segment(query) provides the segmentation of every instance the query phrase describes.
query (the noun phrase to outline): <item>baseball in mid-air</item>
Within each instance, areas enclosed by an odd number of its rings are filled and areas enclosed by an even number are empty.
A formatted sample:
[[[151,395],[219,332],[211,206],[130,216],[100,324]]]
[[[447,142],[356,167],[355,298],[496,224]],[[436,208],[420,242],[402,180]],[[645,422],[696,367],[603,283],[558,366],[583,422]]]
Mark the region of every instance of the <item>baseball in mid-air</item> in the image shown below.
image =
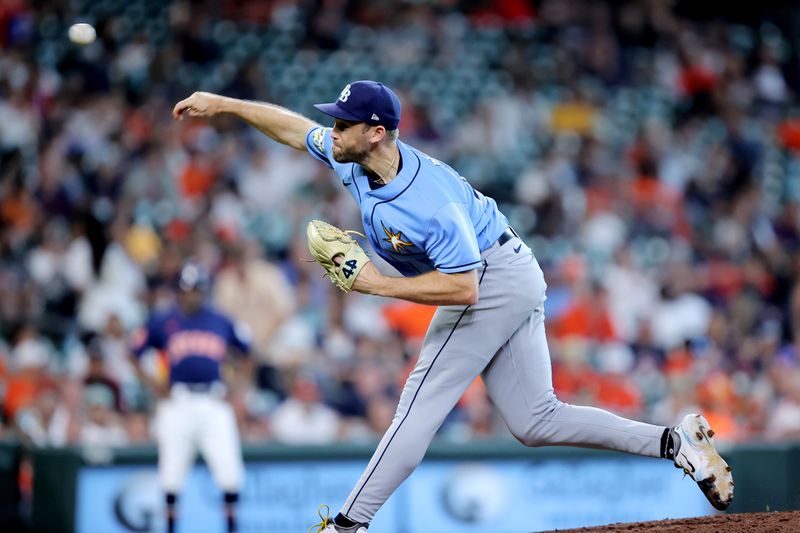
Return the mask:
[[[92,43],[96,38],[96,30],[91,24],[85,23],[78,23],[71,25],[68,31],[69,40],[74,43],[84,45]]]

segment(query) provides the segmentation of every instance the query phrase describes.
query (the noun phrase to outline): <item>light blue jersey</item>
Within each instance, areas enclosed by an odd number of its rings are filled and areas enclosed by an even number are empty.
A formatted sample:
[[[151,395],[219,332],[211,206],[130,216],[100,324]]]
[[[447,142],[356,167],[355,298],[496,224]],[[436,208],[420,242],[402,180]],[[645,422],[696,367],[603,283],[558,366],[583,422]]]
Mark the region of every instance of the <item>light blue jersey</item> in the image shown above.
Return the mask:
[[[354,163],[339,164],[333,158],[330,128],[314,127],[306,135],[307,149],[311,154],[334,170],[360,207],[364,229],[374,250],[405,276],[412,276],[435,270],[448,273],[469,271],[481,265],[480,253],[490,247],[508,227],[508,220],[498,209],[495,201],[477,191],[462,177],[449,166],[401,142],[397,142],[403,167],[391,182],[375,190],[371,189],[364,168]]]

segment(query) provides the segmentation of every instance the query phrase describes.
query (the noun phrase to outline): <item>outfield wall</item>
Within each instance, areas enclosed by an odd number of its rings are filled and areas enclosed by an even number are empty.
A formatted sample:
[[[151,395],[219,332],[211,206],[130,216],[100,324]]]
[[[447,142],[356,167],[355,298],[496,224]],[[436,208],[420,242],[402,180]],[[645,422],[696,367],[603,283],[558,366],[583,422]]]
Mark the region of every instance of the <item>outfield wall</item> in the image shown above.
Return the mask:
[[[434,444],[420,467],[378,513],[371,529],[384,533],[506,533],[585,526],[618,522],[697,516],[715,512],[691,481],[666,462],[614,453],[564,448],[528,449],[511,441],[485,441],[458,445]],[[71,448],[34,451],[33,531],[90,533],[96,532],[163,531],[163,501],[157,486],[154,448],[109,450]],[[274,445],[245,448],[247,478],[240,507],[241,533],[304,531],[314,521],[318,504],[339,505],[359,476],[374,447],[370,444],[317,447],[289,447]],[[736,490],[731,512],[800,509],[800,444],[790,445],[745,445],[723,452],[734,470]],[[199,462],[192,472],[181,500],[182,518],[180,531],[224,531],[218,493],[206,468]],[[0,449],[1,520],[14,520],[10,499],[15,496],[10,483],[19,448],[8,444]],[[4,532],[10,522],[0,522]]]

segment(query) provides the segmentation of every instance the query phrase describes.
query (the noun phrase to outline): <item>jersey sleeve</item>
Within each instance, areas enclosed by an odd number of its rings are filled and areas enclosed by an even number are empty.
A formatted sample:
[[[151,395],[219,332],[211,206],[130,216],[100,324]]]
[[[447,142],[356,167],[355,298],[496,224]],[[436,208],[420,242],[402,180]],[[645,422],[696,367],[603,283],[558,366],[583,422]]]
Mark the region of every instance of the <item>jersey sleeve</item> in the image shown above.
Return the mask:
[[[318,160],[327,165],[328,167],[333,168],[332,145],[332,141],[330,137],[330,128],[316,126],[310,129],[306,136],[306,147],[309,153]]]
[[[353,180],[353,170],[355,165],[352,163],[340,163],[334,160],[332,151],[333,143],[331,136],[331,128],[316,126],[309,130],[306,136],[306,149],[312,156],[323,163],[334,171],[345,185],[350,185]]]
[[[166,346],[166,342],[162,327],[163,321],[158,318],[154,317],[149,320],[147,324],[138,328],[131,333],[129,341],[131,352],[137,357],[141,357],[147,349],[152,348],[163,350]]]
[[[250,353],[252,342],[252,335],[249,327],[244,323],[240,321],[228,321],[228,340],[229,345],[234,347],[240,354],[246,355]]]
[[[479,248],[473,226],[463,205],[455,203],[448,203],[437,211],[431,221],[428,232],[425,249],[428,256],[433,263],[435,269],[444,273],[456,273],[472,270],[481,265],[481,260]]]

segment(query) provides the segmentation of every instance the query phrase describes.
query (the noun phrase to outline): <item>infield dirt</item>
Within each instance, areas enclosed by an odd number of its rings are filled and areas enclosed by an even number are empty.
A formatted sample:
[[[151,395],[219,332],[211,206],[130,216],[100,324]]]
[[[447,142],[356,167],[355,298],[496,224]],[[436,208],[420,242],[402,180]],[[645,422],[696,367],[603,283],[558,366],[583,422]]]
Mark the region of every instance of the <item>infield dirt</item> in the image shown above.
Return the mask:
[[[773,512],[728,514],[695,518],[619,524],[586,528],[563,530],[553,530],[559,533],[627,533],[636,532],[659,533],[682,533],[686,532],[699,533],[800,533],[800,510],[791,512]]]

